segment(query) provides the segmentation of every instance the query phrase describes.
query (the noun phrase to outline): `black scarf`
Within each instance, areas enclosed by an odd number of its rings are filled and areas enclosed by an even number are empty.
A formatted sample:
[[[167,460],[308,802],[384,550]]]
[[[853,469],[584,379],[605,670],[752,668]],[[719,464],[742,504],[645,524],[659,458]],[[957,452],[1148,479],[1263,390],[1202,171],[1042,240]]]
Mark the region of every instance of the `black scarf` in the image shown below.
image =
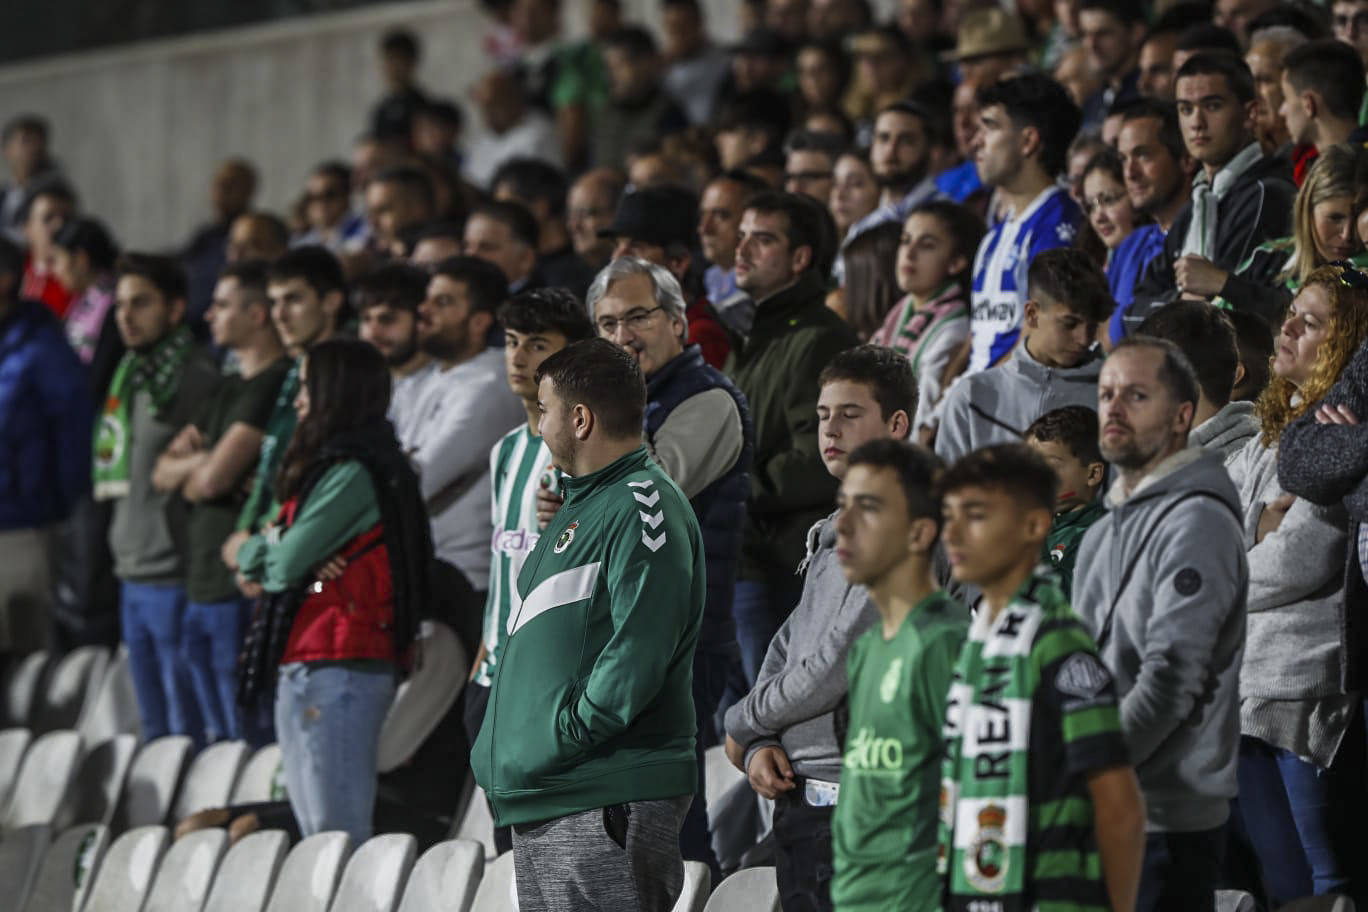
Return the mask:
[[[402,451],[389,422],[382,419],[337,435],[325,443],[304,473],[296,501],[296,516],[320,479],[331,467],[346,461],[359,461],[369,474],[376,492],[392,579],[394,602],[392,634],[401,666],[407,666],[408,650],[414,645],[422,619],[433,604],[433,549],[429,521],[416,474]],[[299,609],[307,598],[310,581],[280,593],[265,593],[260,600],[245,639],[240,666],[238,703],[248,707],[273,690],[274,678]]]

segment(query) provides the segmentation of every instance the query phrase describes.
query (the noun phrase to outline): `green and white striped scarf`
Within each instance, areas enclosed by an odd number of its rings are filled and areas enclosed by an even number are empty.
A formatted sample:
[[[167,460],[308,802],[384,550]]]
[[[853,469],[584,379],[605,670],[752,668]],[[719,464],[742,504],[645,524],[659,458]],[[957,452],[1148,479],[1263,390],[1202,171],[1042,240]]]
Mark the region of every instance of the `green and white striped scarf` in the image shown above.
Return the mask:
[[[1057,577],[1047,568],[1039,568],[993,621],[984,605],[977,612],[956,665],[948,699],[944,732],[946,751],[942,767],[938,868],[947,889],[947,909],[976,907],[964,900],[989,896],[996,912],[1026,912],[1026,845],[1029,828],[1028,761],[1032,697],[1039,674],[1032,661],[1032,648],[1046,609],[1032,598],[1038,583],[1058,587]]]

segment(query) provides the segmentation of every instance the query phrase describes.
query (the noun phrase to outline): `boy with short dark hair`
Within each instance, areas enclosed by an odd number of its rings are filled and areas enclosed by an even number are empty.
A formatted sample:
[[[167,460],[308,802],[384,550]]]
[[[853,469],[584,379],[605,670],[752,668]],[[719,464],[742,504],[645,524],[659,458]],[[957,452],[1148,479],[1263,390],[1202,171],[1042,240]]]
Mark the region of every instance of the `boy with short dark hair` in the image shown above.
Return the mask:
[[[1067,406],[1045,414],[1028,428],[1025,441],[1055,472],[1060,485],[1056,500],[1054,519],[1045,543],[1045,557],[1060,575],[1062,592],[1071,592],[1073,570],[1079,545],[1088,528],[1105,513],[1105,507],[1098,497],[1106,478],[1106,465],[1098,445],[1099,422],[1096,412],[1085,406]]]
[[[1104,273],[1083,251],[1073,248],[1054,248],[1038,254],[1030,264],[1021,341],[1006,363],[962,378],[944,396],[935,452],[949,462],[985,445],[1021,441],[1026,429],[1043,413],[1065,405],[1094,405],[1101,362],[1093,343],[1098,325],[1107,323],[1114,305]]]
[[[955,580],[977,586],[984,593],[955,668],[946,714],[938,867],[945,879],[943,909],[954,912],[983,908],[1024,911],[1048,901],[1076,908],[1134,908],[1146,835],[1143,803],[1122,735],[1115,686],[1086,629],[1070,607],[1053,574],[1036,569],[1056,504],[1058,480],[1048,464],[1023,444],[992,446],[968,455],[946,472],[936,488],[943,499],[943,537]]]
[[[942,464],[930,451],[895,439],[876,439],[853,451],[838,499],[836,552],[848,583],[866,586],[881,621],[854,642],[847,661],[850,682],[841,792],[833,822],[834,876],[831,889],[834,906],[842,910],[935,910],[939,908],[935,854],[936,831],[932,809],[937,794],[945,704],[954,666],[968,628],[968,611],[939,588],[931,570],[939,530],[940,504],[932,489]]]

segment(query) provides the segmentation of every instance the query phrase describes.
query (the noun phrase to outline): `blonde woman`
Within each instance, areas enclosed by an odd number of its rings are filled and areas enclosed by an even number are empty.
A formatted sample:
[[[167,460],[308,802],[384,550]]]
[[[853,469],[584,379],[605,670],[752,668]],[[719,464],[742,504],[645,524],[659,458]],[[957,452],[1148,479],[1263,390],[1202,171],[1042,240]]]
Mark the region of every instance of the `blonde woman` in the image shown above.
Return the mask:
[[[1342,692],[1341,665],[1353,644],[1345,642],[1345,613],[1362,609],[1346,604],[1344,580],[1349,518],[1341,505],[1322,507],[1288,497],[1278,481],[1278,442],[1285,427],[1324,398],[1368,334],[1368,276],[1351,268],[1329,264],[1306,275],[1282,325],[1271,367],[1273,378],[1255,405],[1262,431],[1226,464],[1240,494],[1250,575],[1246,643],[1240,677],[1241,702],[1240,809],[1276,907],[1307,894],[1346,893],[1362,900],[1364,869],[1356,860],[1361,842],[1359,819],[1364,770],[1364,736],[1358,696]]]

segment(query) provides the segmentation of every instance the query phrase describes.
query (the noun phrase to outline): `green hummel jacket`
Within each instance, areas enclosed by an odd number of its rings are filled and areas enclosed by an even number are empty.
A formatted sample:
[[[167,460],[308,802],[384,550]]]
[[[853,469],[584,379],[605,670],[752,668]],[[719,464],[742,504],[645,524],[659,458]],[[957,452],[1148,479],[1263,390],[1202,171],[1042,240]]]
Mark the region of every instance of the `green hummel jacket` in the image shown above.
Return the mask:
[[[673,798],[694,793],[698,775],[694,752],[695,718],[692,697],[692,662],[704,608],[705,568],[701,532],[689,501],[641,447],[592,474],[563,479],[565,501],[525,562],[516,582],[521,601],[508,620],[508,639],[493,679],[487,714],[472,751],[472,771],[490,799],[498,825],[536,822],[619,803]]]

